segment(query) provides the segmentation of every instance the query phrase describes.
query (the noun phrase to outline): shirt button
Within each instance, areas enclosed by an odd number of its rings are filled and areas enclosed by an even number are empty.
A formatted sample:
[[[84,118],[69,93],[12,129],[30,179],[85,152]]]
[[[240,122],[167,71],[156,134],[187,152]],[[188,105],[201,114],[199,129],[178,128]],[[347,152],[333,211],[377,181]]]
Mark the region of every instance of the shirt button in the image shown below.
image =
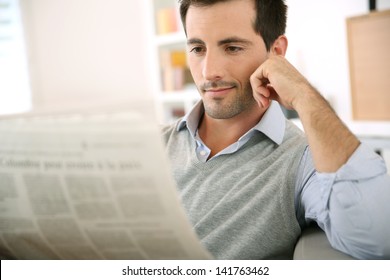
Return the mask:
[[[200,150],[200,155],[203,156],[204,156],[208,153],[206,151],[202,150],[201,152]]]

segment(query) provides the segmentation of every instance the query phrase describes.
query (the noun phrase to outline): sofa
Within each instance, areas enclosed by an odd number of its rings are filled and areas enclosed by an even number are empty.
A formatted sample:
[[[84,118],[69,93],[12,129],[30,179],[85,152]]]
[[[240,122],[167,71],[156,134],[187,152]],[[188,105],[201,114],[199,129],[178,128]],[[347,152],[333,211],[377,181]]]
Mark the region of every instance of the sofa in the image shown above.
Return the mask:
[[[332,248],[328,240],[324,231],[316,225],[314,224],[303,230],[302,234],[297,243],[295,249],[293,258],[296,260],[353,260],[354,258],[342,252]]]

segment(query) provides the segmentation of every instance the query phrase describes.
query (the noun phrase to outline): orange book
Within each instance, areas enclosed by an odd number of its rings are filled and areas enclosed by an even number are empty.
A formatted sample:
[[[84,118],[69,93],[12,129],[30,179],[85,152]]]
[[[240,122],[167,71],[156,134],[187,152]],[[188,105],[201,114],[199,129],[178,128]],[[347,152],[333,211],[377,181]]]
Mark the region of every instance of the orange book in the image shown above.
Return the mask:
[[[171,66],[176,67],[186,67],[186,54],[185,50],[173,50],[171,53]]]
[[[171,33],[179,31],[178,30],[177,17],[175,8],[163,8],[165,9],[160,9],[157,13],[157,26],[158,34],[162,35],[163,34]]]

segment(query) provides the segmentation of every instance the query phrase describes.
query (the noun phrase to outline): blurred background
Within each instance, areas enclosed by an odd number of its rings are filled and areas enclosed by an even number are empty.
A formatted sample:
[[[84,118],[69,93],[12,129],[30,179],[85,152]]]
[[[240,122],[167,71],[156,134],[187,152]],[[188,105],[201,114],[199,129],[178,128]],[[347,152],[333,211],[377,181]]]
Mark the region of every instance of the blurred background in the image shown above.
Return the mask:
[[[184,49],[185,39],[178,17],[176,0],[20,0],[0,0],[0,115],[24,112],[35,109],[64,107],[74,104],[89,104],[99,101],[151,96],[155,101],[159,122],[167,123],[187,112],[198,98],[186,66]],[[287,57],[329,101],[343,120],[353,120],[350,79],[347,27],[347,18],[365,15],[371,12],[390,10],[390,0],[332,0],[324,1],[302,0],[286,0],[289,7],[287,31],[289,42]],[[381,123],[380,131],[388,128],[389,119],[375,119]]]

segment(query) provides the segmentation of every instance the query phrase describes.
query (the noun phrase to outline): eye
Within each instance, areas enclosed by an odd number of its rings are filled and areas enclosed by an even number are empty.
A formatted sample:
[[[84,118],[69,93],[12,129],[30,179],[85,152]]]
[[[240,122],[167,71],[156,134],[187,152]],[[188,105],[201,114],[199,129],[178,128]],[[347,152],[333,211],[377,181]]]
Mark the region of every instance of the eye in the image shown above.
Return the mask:
[[[226,51],[230,53],[237,53],[243,50],[243,48],[242,47],[234,46],[228,46],[227,48],[226,46]]]
[[[198,54],[202,54],[204,51],[204,47],[196,46],[197,47],[192,47],[190,50],[191,53]]]

